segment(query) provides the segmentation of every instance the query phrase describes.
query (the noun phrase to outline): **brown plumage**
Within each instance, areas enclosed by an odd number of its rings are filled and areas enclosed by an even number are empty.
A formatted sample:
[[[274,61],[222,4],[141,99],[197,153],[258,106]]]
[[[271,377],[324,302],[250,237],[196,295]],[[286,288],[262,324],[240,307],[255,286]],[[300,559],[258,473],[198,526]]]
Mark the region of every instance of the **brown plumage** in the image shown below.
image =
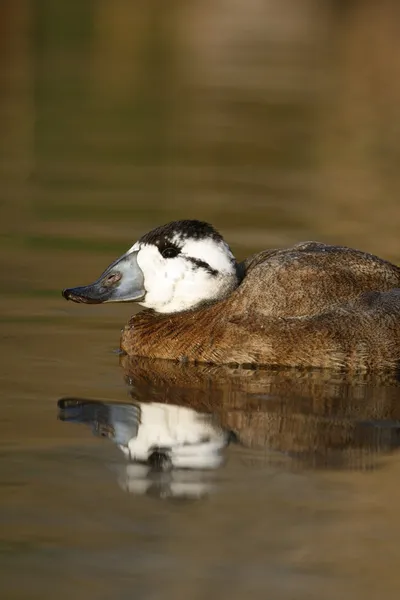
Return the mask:
[[[228,297],[193,310],[169,314],[158,314],[149,309],[133,316],[122,332],[121,347],[127,354],[158,358],[226,364],[231,363],[260,365],[307,366],[359,369],[395,368],[400,358],[400,288],[400,268],[375,256],[348,248],[307,241],[288,249],[264,251],[249,258],[239,265],[243,278],[240,284]]]

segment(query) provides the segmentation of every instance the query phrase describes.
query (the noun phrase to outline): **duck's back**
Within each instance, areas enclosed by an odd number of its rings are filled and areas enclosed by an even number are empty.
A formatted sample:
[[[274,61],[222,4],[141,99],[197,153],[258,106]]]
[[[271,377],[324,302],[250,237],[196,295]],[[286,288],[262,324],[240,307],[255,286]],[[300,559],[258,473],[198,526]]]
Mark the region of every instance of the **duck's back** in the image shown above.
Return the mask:
[[[245,275],[243,281],[232,298],[236,314],[251,311],[260,314],[281,317],[314,315],[331,309],[335,306],[356,298],[366,291],[387,291],[400,286],[400,268],[371,254],[345,247],[327,245],[316,242],[304,242],[284,250],[268,250],[248,258],[242,265]]]

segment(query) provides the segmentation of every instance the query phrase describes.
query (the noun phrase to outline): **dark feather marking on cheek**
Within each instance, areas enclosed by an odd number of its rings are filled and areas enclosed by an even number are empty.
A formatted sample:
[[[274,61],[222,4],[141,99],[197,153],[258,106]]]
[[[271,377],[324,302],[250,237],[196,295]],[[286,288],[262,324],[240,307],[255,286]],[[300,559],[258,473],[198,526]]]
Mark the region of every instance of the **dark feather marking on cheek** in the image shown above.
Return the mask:
[[[188,256],[185,256],[186,261],[187,260],[198,267],[203,269],[207,271],[211,276],[216,276],[220,273],[219,272],[211,267],[208,263],[200,259]]]

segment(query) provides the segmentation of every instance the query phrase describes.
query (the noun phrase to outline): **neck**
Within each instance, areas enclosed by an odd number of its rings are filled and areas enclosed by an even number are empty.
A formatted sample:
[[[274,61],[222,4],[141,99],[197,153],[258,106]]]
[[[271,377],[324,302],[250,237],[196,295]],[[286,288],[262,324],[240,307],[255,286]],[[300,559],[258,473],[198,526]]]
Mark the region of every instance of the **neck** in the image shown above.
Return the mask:
[[[241,266],[235,263],[231,272],[220,272],[211,277],[209,274],[205,274],[202,270],[194,279],[186,278],[178,279],[172,283],[167,281],[167,288],[164,295],[169,299],[165,301],[162,300],[163,297],[162,280],[153,283],[146,295],[139,303],[143,308],[153,310],[159,315],[168,316],[182,314],[188,312],[196,311],[211,304],[222,301],[231,295],[240,284],[244,274]]]
[[[226,328],[228,324],[229,315],[225,305],[230,302],[231,295],[241,282],[247,271],[245,263],[236,263],[236,278],[232,278],[232,285],[225,297],[212,300],[206,300],[192,309],[174,313],[157,313],[151,309],[146,309],[133,316],[122,331],[120,343],[121,349],[131,356],[138,356],[174,360],[219,363],[223,355],[231,353],[230,339],[226,335]]]

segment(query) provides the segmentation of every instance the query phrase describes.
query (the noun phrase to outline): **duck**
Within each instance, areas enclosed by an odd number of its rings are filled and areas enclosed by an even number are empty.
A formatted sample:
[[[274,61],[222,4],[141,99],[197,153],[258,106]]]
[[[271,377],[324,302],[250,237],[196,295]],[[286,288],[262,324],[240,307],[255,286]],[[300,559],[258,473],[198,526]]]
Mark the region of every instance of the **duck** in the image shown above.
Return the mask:
[[[369,253],[348,247],[311,241],[297,243],[290,248],[267,249],[238,262],[227,242],[211,224],[197,220],[179,220],[156,228],[145,234],[107,268],[95,282],[88,285],[65,289],[61,292],[65,299],[78,303],[136,302],[145,309],[132,316],[121,332],[120,349],[126,355],[183,362],[240,365],[250,367],[302,367],[348,369],[354,371],[398,369],[400,357],[400,267]]]

